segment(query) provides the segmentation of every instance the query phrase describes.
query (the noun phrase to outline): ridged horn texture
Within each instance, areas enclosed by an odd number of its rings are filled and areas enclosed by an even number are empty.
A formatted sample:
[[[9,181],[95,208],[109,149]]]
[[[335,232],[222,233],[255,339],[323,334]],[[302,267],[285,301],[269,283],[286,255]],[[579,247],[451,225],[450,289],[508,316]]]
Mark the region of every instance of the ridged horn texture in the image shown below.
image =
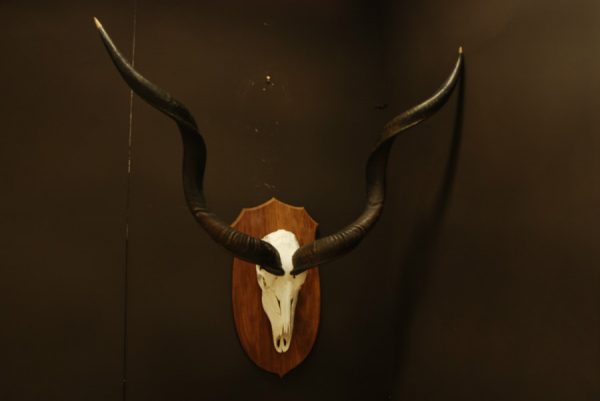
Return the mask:
[[[386,184],[386,168],[389,154],[394,141],[399,134],[423,121],[438,111],[448,100],[460,76],[463,62],[462,48],[459,48],[459,54],[455,65],[450,75],[437,91],[428,99],[394,118],[385,126],[380,140],[370,154],[366,166],[366,177],[367,199],[364,211],[354,222],[337,232],[300,247],[293,256],[293,262],[294,268],[291,274],[297,274],[308,269],[334,260],[349,252],[358,245],[377,221],[384,207]]]
[[[98,20],[94,19],[102,40],[114,64],[125,81],[134,92],[152,106],[173,119],[179,128],[183,144],[183,185],[185,196],[189,209],[197,221],[213,240],[224,247],[239,258],[260,266],[271,273],[278,275],[284,274],[278,252],[271,244],[238,231],[230,227],[207,208],[203,187],[203,182],[206,160],[206,145],[197,127],[195,120],[185,106],[176,100],[168,93],[149,81],[140,74],[129,64],[116,47]]]

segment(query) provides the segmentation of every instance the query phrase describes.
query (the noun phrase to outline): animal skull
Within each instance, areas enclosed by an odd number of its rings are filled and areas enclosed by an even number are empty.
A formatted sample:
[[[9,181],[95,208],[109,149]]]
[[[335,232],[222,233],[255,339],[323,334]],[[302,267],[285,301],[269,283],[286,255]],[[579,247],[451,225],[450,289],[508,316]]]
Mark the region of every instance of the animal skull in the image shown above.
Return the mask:
[[[262,306],[269,319],[271,325],[273,342],[275,348],[278,353],[283,353],[289,350],[292,337],[295,311],[298,300],[298,294],[306,278],[307,271],[294,275],[290,274],[293,268],[292,259],[293,254],[299,247],[296,237],[292,232],[281,229],[264,236],[262,240],[274,246],[281,258],[282,267],[285,273],[280,276],[272,274],[256,265],[257,280],[262,292]]]

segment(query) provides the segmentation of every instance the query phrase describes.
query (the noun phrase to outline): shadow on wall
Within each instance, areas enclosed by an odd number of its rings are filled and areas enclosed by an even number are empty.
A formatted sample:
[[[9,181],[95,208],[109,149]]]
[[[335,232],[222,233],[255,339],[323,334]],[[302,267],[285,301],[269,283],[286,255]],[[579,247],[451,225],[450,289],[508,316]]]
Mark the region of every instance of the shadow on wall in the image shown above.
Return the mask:
[[[429,218],[417,226],[411,236],[411,241],[407,246],[408,252],[400,267],[402,272],[399,279],[395,311],[395,317],[392,322],[392,330],[396,343],[394,359],[395,365],[391,375],[392,383],[391,387],[394,394],[403,379],[406,353],[410,344],[409,332],[415,316],[416,309],[426,290],[432,270],[431,256],[434,252],[442,224],[453,189],[460,153],[460,148],[462,137],[466,62],[462,69],[458,87],[456,111],[451,144],[448,160],[445,167],[443,180],[435,198]]]

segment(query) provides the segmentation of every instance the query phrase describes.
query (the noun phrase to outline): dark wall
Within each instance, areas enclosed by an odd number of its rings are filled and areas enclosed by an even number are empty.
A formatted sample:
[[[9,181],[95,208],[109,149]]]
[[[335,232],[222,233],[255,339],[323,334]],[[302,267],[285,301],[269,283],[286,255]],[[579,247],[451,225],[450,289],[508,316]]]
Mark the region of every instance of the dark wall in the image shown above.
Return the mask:
[[[195,399],[380,400],[594,400],[600,398],[600,252],[594,241],[598,236],[600,120],[596,115],[600,65],[600,3],[589,0],[544,2],[540,1],[288,2],[263,1],[202,4],[190,1],[105,3],[0,4],[3,54],[2,72],[0,176],[5,184],[1,213],[0,338],[6,349],[1,360],[0,400],[191,400]],[[136,98],[133,103],[131,173],[128,177],[129,92],[105,54],[90,17],[97,16],[124,53],[130,57],[135,29],[135,65],[141,72],[186,104],[195,116],[208,145],[206,189],[210,206],[226,221],[233,221],[241,208],[258,205],[273,196],[291,204],[305,206],[325,235],[351,221],[362,210],[364,162],[383,125],[393,116],[430,95],[450,72],[459,44],[465,48],[466,68],[462,89],[438,115],[398,139],[390,157],[388,205],[379,224],[353,254],[321,268],[322,320],[316,345],[306,361],[282,379],[257,369],[244,353],[236,337],[231,310],[231,257],[206,237],[187,212],[181,187],[181,147],[175,124]]]
[[[128,5],[107,5],[102,2],[30,2],[2,1],[0,5],[0,48],[3,54],[0,66],[0,180],[3,189],[0,198],[0,400],[115,400],[120,398],[123,367],[123,317],[125,237],[125,213],[128,113],[127,92],[120,83],[106,78],[113,72],[97,45],[91,15],[101,12],[114,22],[113,32],[120,42],[131,38],[132,8]]]
[[[465,47],[466,63],[463,127],[455,176],[442,218],[430,223],[431,188],[425,185],[434,176],[428,166],[438,164],[434,150],[426,151],[437,139],[434,131],[450,125],[442,116],[414,132],[413,144],[400,147],[397,159],[410,159],[410,182],[392,188],[407,191],[410,187],[414,201],[397,198],[392,207],[419,217],[409,227],[416,231],[417,250],[407,248],[400,266],[402,294],[413,292],[401,305],[400,337],[402,346],[394,389],[398,399],[591,400],[600,398],[600,250],[596,244],[599,237],[600,165],[598,160],[600,120],[597,116],[600,58],[598,15],[600,3],[591,1],[467,1],[455,2],[423,1],[399,3],[391,8],[393,19],[388,37],[392,38],[388,67],[396,73],[394,95],[407,99],[413,93],[422,93],[444,59],[438,58],[459,42]],[[404,166],[391,164],[392,178]],[[399,78],[410,77],[411,83],[407,88]]]

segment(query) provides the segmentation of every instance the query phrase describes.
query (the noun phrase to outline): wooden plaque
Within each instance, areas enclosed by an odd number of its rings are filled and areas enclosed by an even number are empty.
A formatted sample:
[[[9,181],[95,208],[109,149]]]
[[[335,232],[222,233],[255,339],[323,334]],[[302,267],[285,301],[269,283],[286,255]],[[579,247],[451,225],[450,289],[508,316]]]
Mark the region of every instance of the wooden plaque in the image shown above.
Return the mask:
[[[307,278],[299,293],[292,339],[288,351],[280,354],[274,348],[270,323],[262,307],[261,298],[261,291],[257,281],[255,265],[234,257],[232,288],[233,311],[236,328],[242,347],[253,362],[264,370],[283,376],[303,361],[311,350],[316,339],[320,316],[320,284],[318,268],[308,270]],[[300,246],[315,240],[317,224],[303,208],[291,206],[273,198],[265,203],[256,207],[243,209],[232,225],[237,230],[259,238],[279,229],[284,229],[292,232],[296,235]]]

